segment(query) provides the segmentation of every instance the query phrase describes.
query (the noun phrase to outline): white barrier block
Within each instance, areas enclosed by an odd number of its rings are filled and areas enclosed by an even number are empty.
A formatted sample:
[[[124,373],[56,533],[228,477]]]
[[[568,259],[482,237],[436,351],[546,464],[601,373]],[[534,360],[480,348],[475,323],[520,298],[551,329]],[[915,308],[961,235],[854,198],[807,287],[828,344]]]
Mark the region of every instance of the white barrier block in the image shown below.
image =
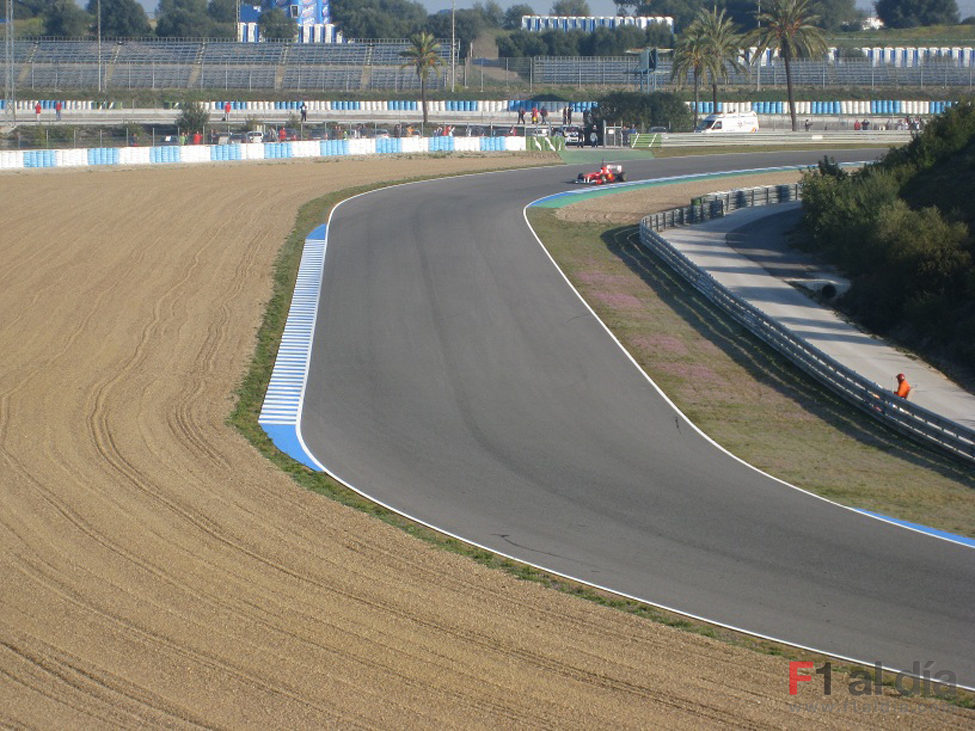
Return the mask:
[[[151,147],[127,147],[119,149],[119,165],[146,165],[151,163]]]
[[[265,159],[265,147],[263,143],[250,143],[241,145],[241,159],[246,160]]]
[[[296,141],[291,143],[292,149],[292,157],[298,158],[313,157],[321,156],[321,147],[318,141]]]
[[[480,151],[480,137],[456,137],[454,140],[454,151]]]
[[[503,138],[505,141],[505,151],[517,151],[522,152],[526,151],[526,138],[522,136],[507,136]]]
[[[184,163],[194,163],[211,162],[211,153],[209,145],[186,145],[181,148],[180,161]]]
[[[8,170],[13,169],[23,169],[23,151],[18,150],[16,151],[0,151],[0,169]]]
[[[354,138],[348,139],[349,155],[367,155],[376,154],[375,143],[374,139]]]
[[[428,138],[426,138],[415,136],[401,138],[401,151],[405,153],[428,152]]]
[[[56,167],[67,167],[88,166],[88,153],[87,149],[66,149],[55,151]]]

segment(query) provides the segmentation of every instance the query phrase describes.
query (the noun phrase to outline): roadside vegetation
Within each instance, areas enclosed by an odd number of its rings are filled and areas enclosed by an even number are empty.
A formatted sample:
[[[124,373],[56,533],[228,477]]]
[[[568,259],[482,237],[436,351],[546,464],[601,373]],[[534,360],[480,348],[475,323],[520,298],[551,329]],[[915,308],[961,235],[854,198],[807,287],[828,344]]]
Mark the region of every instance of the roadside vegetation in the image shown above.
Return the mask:
[[[975,243],[971,228],[975,218],[975,174],[971,171],[975,157],[975,105],[965,102],[934,119],[909,145],[891,150],[882,160],[850,174],[826,160],[804,176],[804,221],[799,245],[841,268],[853,281],[852,289],[838,302],[842,309],[869,329],[917,352],[970,387],[975,381]]]

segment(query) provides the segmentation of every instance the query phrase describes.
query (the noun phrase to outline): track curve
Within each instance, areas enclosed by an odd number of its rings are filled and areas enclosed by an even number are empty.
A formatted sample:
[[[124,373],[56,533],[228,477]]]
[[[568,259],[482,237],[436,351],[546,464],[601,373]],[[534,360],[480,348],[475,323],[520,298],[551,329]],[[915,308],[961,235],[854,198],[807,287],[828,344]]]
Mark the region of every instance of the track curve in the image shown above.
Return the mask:
[[[975,554],[971,549],[873,520],[796,490],[743,464],[718,448],[689,424],[633,364],[562,278],[526,225],[520,210],[531,200],[561,190],[578,169],[562,167],[450,179],[390,188],[349,200],[337,208],[330,223],[323,286],[301,425],[304,443],[328,471],[344,482],[395,509],[486,547],[566,575],[682,612],[827,653],[905,670],[933,659],[930,672],[951,671],[962,685],[975,686]],[[814,162],[822,151],[627,162],[629,179]],[[837,159],[863,159],[863,150],[835,153]]]

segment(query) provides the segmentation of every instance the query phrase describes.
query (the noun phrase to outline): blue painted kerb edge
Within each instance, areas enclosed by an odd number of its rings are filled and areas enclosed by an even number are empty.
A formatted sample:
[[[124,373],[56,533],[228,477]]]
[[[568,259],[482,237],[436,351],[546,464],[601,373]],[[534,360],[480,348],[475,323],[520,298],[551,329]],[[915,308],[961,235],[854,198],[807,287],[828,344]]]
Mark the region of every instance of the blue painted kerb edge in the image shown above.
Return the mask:
[[[320,471],[319,466],[305,448],[299,434],[299,424],[306,381],[323,274],[327,227],[323,224],[317,227],[306,237],[290,309],[258,421],[264,431],[279,450],[313,470]]]
[[[304,448],[297,435],[297,425],[269,424],[261,424],[262,428],[277,448],[282,452],[315,471],[321,471]]]

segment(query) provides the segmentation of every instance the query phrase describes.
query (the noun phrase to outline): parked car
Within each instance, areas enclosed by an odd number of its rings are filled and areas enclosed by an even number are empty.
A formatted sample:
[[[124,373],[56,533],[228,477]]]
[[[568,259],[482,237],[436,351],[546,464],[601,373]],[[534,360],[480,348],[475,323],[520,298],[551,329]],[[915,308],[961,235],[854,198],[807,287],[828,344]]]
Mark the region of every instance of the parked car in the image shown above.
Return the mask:
[[[264,134],[259,131],[249,131],[245,133],[246,143],[259,143],[264,141]]]
[[[559,132],[565,139],[565,144],[568,146],[576,145],[577,146],[583,146],[583,138],[582,129],[577,126],[564,126],[560,128]]]

